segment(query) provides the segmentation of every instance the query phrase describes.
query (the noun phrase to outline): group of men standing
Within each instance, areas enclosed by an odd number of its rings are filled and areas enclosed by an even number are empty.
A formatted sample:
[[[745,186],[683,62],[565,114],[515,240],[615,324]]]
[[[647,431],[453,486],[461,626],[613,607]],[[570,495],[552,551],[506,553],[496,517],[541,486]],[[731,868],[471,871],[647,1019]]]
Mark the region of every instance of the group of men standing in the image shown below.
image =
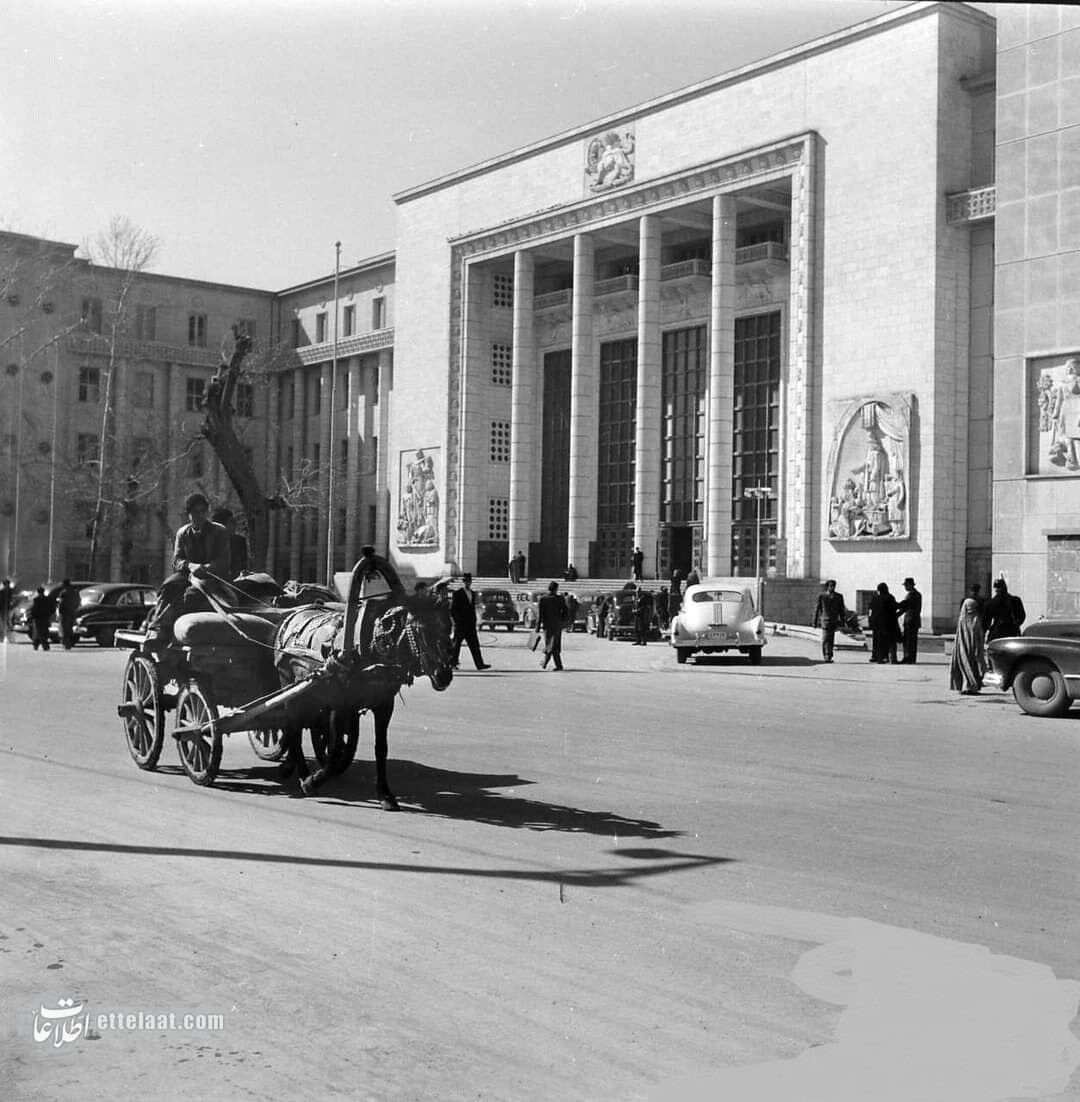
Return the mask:
[[[60,636],[64,649],[71,649],[75,644],[75,623],[80,604],[79,590],[66,578],[56,592],[47,592],[43,585],[38,585],[28,611],[29,634],[34,650],[42,649],[47,652],[50,648],[50,631],[53,618],[59,613]],[[0,642],[6,641],[11,624],[11,616],[14,610],[16,595],[9,578],[4,580],[0,587]]]
[[[884,581],[879,584],[869,606],[869,624],[872,635],[871,663],[916,664],[918,648],[918,635],[921,625],[922,595],[917,589],[913,578],[909,577],[902,582],[907,595],[898,602]],[[827,664],[834,661],[835,632],[845,627],[852,615],[847,609],[842,596],[836,592],[836,581],[830,579],[825,584],[825,591],[819,596],[812,625],[822,630],[822,657]],[[903,658],[897,658],[899,644],[903,646]]]

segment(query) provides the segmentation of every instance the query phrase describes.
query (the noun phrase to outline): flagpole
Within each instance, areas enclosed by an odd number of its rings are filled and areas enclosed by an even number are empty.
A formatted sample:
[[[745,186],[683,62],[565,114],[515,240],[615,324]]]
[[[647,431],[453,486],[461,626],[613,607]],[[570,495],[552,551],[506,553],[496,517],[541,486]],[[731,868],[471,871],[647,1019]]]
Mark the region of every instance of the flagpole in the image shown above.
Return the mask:
[[[329,439],[327,443],[328,465],[327,534],[327,549],[326,568],[327,584],[332,587],[334,582],[334,549],[336,532],[334,502],[334,479],[337,450],[335,436],[336,394],[338,366],[339,312],[339,285],[341,242],[337,241],[335,245],[335,253],[333,337],[332,365],[330,395]]]

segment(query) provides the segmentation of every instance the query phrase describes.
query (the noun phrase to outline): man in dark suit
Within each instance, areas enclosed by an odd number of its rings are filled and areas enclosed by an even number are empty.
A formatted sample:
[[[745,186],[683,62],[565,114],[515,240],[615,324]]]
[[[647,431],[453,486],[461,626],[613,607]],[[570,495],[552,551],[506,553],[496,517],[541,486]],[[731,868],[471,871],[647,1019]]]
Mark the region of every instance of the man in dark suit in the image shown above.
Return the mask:
[[[561,638],[564,625],[568,618],[568,608],[565,600],[558,592],[558,581],[550,581],[548,588],[548,594],[541,598],[538,604],[538,626],[544,633],[544,657],[541,663],[541,669],[546,668],[549,660],[553,661],[555,670],[560,672],[563,668],[561,657]]]
[[[907,593],[906,597],[898,603],[897,610],[902,619],[903,664],[915,664],[917,656],[918,634],[921,624],[922,596],[916,588],[914,579],[909,577],[904,579],[903,585]]]
[[[641,581],[643,576],[644,554],[639,546],[635,548],[632,558],[633,581]]]
[[[831,579],[826,581],[824,592],[819,595],[812,626],[822,629],[822,650],[823,658],[826,663],[834,662],[834,642],[836,630],[844,625],[847,614],[843,597],[836,592],[836,581]]]
[[[451,601],[451,615],[454,626],[454,636],[452,660],[455,667],[459,664],[461,647],[463,642],[467,644],[478,671],[491,668],[483,660],[477,633],[476,596],[472,589],[472,573],[465,573],[462,579],[463,583],[462,587],[454,591]]]

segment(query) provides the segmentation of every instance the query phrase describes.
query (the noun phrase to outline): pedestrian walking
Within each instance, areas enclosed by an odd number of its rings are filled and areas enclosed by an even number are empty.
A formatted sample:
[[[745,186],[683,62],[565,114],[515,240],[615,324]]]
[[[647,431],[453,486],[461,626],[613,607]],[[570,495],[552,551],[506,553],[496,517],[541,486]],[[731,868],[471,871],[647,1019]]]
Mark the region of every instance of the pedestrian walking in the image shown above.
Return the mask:
[[[575,631],[575,625],[579,608],[579,602],[574,594],[570,593],[565,595],[565,599],[567,610],[565,629],[570,632]]]
[[[683,577],[682,571],[678,567],[674,567],[671,572],[670,581],[669,615],[674,616],[678,610],[681,604]]]
[[[1009,593],[1005,579],[998,578],[993,584],[994,594],[983,609],[983,624],[988,642],[994,639],[1019,635],[1026,615],[1022,600],[1017,596]]]
[[[836,630],[846,623],[847,613],[843,597],[836,592],[836,581],[831,579],[825,582],[824,592],[819,595],[812,625],[822,631],[821,639],[823,660],[827,663],[832,663],[834,659],[834,643]]]
[[[454,592],[451,601],[451,614],[454,626],[454,636],[452,658],[454,667],[458,667],[462,644],[466,643],[478,671],[489,669],[490,665],[484,662],[480,647],[477,633],[476,596],[472,589],[472,573],[465,573],[462,578],[463,586]]]
[[[49,637],[49,627],[55,611],[55,601],[47,595],[43,586],[38,586],[30,607],[30,637],[35,651],[40,647],[45,651],[50,650]]]
[[[872,653],[869,662],[883,664],[897,664],[897,646],[899,639],[899,627],[897,617],[897,603],[886,583],[882,582],[877,587],[876,596],[871,600],[869,608],[869,623],[872,633]]]
[[[661,587],[657,595],[655,602],[656,615],[659,628],[663,632],[667,630],[669,623],[670,616],[669,595],[666,587]]]
[[[611,612],[612,602],[610,597],[606,596],[600,599],[597,615],[597,638],[605,638],[607,634],[608,620]]]
[[[562,671],[561,642],[563,628],[568,619],[568,608],[565,599],[558,594],[559,582],[552,580],[548,586],[548,593],[538,601],[538,628],[544,632],[544,656],[541,662],[541,668],[546,669],[549,661],[553,662],[555,671]]]
[[[696,565],[693,566],[686,579],[686,586],[687,590],[691,586],[702,584],[699,572]]]
[[[637,582],[641,581],[643,576],[643,572],[644,554],[639,546],[635,548],[632,558],[633,581]]]
[[[922,596],[916,588],[914,578],[908,577],[902,581],[907,595],[897,605],[898,612],[902,618],[903,664],[915,664],[917,659],[918,633],[921,626],[921,618]]]
[[[10,619],[15,596],[10,579],[5,578],[0,586],[0,642],[6,642],[10,626]]]
[[[950,688],[966,695],[979,695],[987,668],[982,627],[978,597],[979,585],[972,585],[960,608],[950,668]]]
[[[70,650],[76,643],[74,631],[76,615],[80,606],[80,600],[79,593],[71,583],[69,579],[64,579],[57,598],[62,644],[65,650]]]

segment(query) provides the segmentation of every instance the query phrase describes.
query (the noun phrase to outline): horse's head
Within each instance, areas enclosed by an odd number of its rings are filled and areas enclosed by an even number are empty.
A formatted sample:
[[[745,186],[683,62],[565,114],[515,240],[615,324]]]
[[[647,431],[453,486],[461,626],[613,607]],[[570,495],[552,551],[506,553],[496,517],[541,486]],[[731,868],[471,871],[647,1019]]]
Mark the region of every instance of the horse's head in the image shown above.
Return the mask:
[[[379,620],[372,642],[375,650],[389,662],[402,668],[414,677],[427,676],[436,691],[444,691],[452,681],[451,623],[443,610],[427,597],[409,597],[400,605],[394,607]]]

